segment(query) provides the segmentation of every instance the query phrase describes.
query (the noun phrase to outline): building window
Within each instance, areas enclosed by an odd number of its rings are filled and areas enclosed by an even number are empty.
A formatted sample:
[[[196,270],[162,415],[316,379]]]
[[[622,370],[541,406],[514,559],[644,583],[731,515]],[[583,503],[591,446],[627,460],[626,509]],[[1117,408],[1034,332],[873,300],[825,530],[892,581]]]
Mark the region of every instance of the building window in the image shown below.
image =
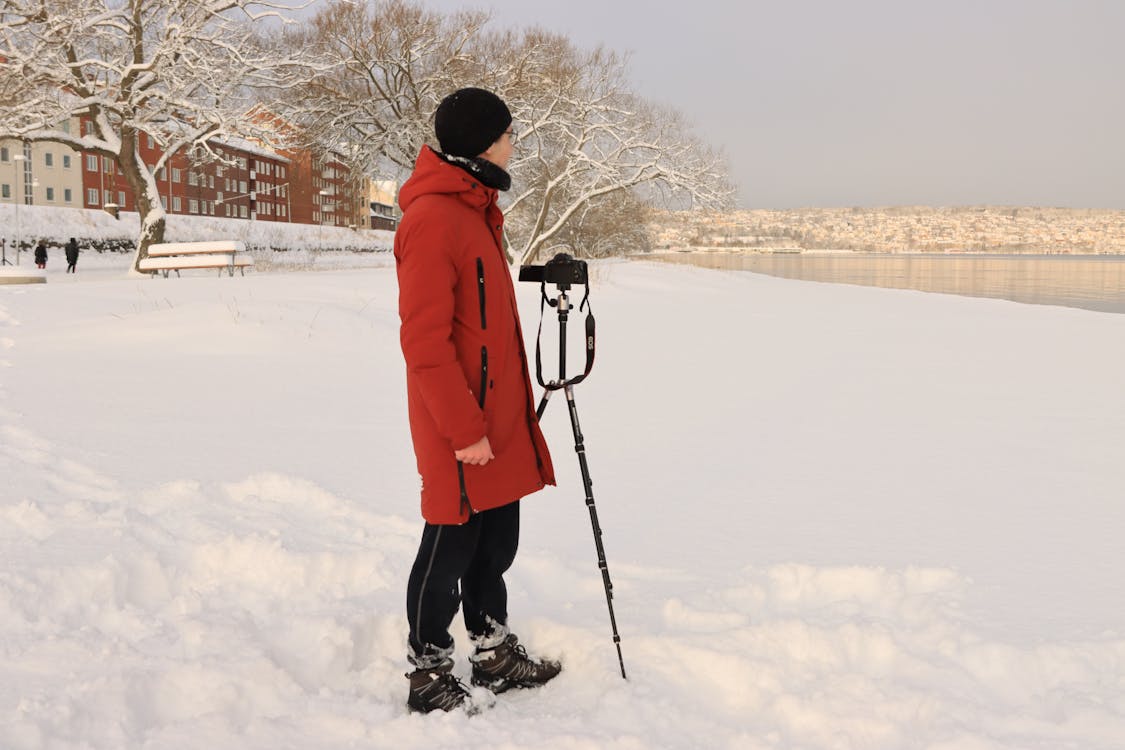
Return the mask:
[[[177,183],[181,183],[181,170],[177,168],[172,168],[172,182]]]
[[[189,213],[194,214],[199,214],[199,205],[198,201],[194,199],[189,199]]]
[[[48,168],[53,168],[54,164],[53,153],[51,152],[45,152],[44,156],[45,160],[45,166]]]
[[[126,199],[124,191],[118,191],[118,204],[121,208],[125,208],[126,204]]]
[[[11,198],[11,185],[7,183],[2,183],[4,184],[0,184],[0,198],[9,199]]]
[[[62,158],[62,165],[64,169],[70,169],[72,165],[71,164],[71,155],[64,154]]]
[[[68,204],[72,202],[72,190],[69,188],[64,188],[64,202]]]
[[[181,212],[181,199],[177,196],[173,196],[172,201],[172,208],[173,212]]]
[[[158,180],[166,180],[166,168],[162,167],[157,171],[157,176]]]
[[[113,202],[112,198],[112,194],[110,190],[104,190],[104,201],[103,205],[108,205]]]
[[[95,172],[98,170],[98,163],[97,156],[93,155],[87,155],[86,160],[87,170]]]
[[[46,200],[49,202],[54,202],[55,198],[55,189],[52,187],[46,187]]]
[[[225,216],[230,217],[231,215],[231,206],[228,204],[224,204]]]
[[[71,124],[69,120],[64,120],[61,124],[61,128],[64,133],[70,134],[71,130]]]
[[[87,189],[87,205],[98,205],[98,190],[93,188]]]
[[[211,190],[215,188],[215,180],[214,175],[207,175],[208,182],[208,186]]]
[[[103,157],[103,167],[105,173],[112,173],[112,162],[110,157]]]
[[[247,183],[244,179],[239,182],[239,191],[242,193],[247,193]]]
[[[198,178],[197,174],[193,171],[188,171],[188,186],[198,186]]]
[[[146,134],[146,140],[148,149],[153,149],[155,146],[154,140],[151,134]]]
[[[248,212],[247,208],[245,205],[241,206],[240,207],[240,214],[241,218],[247,218],[248,216]]]
[[[166,196],[160,196],[160,201],[162,208],[167,212],[168,204]]]

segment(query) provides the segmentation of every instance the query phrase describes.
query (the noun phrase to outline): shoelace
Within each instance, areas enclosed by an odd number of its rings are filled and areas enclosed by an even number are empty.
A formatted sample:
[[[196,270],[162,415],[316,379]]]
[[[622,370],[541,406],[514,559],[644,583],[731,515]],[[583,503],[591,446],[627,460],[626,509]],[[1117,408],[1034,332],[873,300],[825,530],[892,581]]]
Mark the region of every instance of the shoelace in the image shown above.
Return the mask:
[[[501,658],[495,666],[483,668],[486,672],[509,679],[520,680],[536,676],[542,665],[531,660],[528,656],[526,650],[522,644],[517,644],[509,647],[510,651]]]
[[[461,704],[471,695],[463,682],[451,673],[445,673],[438,676],[435,680],[418,690],[418,695],[433,703],[438,708],[446,711]]]

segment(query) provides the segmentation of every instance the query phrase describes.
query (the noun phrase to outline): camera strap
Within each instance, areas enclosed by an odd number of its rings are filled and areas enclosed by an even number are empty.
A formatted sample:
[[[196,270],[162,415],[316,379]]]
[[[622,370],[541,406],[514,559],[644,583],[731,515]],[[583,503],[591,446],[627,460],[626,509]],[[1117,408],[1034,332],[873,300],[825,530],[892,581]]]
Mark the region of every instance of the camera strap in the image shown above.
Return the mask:
[[[557,307],[557,300],[550,299],[546,293],[546,282],[541,285],[541,312],[536,342],[536,371],[538,384],[547,390],[558,390],[580,383],[588,376],[592,369],[595,353],[595,321],[589,301],[589,285],[586,283],[584,296],[579,306],[579,312],[585,307],[587,311],[585,322],[585,338],[586,360],[585,371],[580,375],[561,382],[545,382],[542,375],[541,348],[541,335],[546,304]]]

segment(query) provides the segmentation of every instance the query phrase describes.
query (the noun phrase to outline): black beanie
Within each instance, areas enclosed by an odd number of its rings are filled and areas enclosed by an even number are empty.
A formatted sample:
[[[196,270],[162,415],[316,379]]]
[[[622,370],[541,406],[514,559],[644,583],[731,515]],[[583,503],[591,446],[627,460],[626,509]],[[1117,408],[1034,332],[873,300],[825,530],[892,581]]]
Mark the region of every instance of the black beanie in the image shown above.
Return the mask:
[[[480,88],[463,88],[444,98],[435,112],[435,132],[443,154],[473,159],[486,151],[508,128],[512,121],[511,113],[506,105],[497,95]]]

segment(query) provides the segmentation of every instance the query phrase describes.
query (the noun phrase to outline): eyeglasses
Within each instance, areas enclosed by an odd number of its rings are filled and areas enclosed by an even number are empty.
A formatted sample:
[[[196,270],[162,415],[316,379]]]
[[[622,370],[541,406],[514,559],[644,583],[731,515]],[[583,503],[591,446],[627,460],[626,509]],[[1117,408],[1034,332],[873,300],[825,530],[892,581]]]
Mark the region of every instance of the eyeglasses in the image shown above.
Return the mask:
[[[509,136],[509,142],[514,146],[517,141],[517,134],[514,129],[510,129],[504,132]]]

